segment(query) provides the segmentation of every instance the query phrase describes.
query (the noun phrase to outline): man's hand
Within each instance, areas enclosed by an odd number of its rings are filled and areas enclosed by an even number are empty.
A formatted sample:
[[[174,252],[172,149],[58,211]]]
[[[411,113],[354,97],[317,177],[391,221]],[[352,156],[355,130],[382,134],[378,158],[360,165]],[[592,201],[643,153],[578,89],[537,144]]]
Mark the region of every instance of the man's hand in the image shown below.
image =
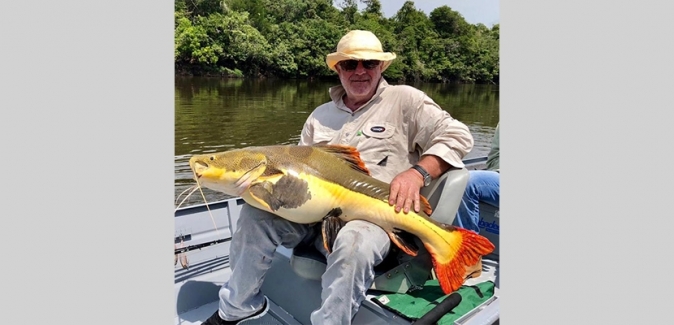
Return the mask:
[[[389,205],[395,205],[395,211],[400,212],[403,208],[403,212],[407,214],[410,210],[413,204],[415,213],[420,211],[420,190],[423,185],[423,177],[415,170],[409,169],[399,174],[391,181],[390,186]]]

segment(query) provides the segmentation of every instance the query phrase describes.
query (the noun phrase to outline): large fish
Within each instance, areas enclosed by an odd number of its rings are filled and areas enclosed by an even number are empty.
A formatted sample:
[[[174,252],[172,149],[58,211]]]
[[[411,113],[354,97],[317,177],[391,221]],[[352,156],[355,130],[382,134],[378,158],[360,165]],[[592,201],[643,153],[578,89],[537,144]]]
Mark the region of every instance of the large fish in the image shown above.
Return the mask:
[[[423,211],[417,213],[412,210],[407,214],[402,212],[396,213],[393,207],[388,204],[389,184],[371,177],[355,148],[337,145],[321,146],[303,146],[287,145],[253,147],[193,156],[189,162],[198,183],[202,186],[234,196],[241,196],[248,204],[297,223],[310,223],[323,222],[324,245],[330,251],[340,223],[358,219],[374,223],[387,232],[392,242],[408,254],[416,257],[417,247],[406,242],[400,232],[408,232],[418,237],[431,255],[435,271],[442,289],[446,294],[455,291],[464,283],[466,273],[480,261],[482,256],[493,251],[494,245],[486,238],[468,230],[437,222],[429,217],[431,208],[426,199],[421,197]]]

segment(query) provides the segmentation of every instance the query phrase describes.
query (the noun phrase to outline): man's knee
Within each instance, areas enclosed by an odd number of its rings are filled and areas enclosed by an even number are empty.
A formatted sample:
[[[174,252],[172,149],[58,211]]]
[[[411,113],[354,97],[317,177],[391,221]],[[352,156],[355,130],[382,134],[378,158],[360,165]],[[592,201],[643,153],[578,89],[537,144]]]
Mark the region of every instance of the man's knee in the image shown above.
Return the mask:
[[[480,170],[478,171],[471,171],[471,176],[466,188],[464,195],[464,199],[471,199],[477,201],[492,200],[494,196],[498,196],[500,184],[500,173],[493,171],[486,171]]]
[[[255,208],[245,203],[242,208],[238,222],[236,232],[247,233],[251,235],[249,241],[254,241],[260,239],[264,236],[271,238],[275,245],[282,245],[289,248],[296,246],[307,237],[313,238],[315,231],[313,224],[301,224],[290,221],[266,211]]]
[[[247,204],[244,204],[241,209],[240,216],[236,225],[240,228],[254,227],[259,226],[263,224],[270,223],[273,219],[278,217],[270,213],[253,207]]]
[[[345,256],[350,256],[354,258],[364,258],[368,261],[372,255],[376,256],[374,262],[377,263],[386,255],[390,247],[390,241],[385,231],[381,227],[366,221],[354,220],[349,222],[339,231],[333,248],[333,252],[339,252]]]

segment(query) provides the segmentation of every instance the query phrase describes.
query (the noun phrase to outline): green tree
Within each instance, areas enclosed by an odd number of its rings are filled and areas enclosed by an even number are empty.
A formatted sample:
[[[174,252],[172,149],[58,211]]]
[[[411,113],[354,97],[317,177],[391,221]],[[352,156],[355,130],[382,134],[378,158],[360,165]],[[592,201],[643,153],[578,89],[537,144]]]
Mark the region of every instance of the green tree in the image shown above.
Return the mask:
[[[433,50],[437,34],[433,29],[432,24],[424,12],[415,8],[413,1],[406,1],[393,18],[395,35],[397,35],[398,41],[398,53],[402,53],[402,60],[405,65],[404,75],[408,78],[417,81],[428,80],[437,76],[437,72],[430,62],[424,62],[429,56],[429,51],[428,46],[432,46],[431,50]]]
[[[430,14],[430,20],[433,24],[435,30],[436,30],[440,37],[445,38],[459,37],[467,34],[470,30],[470,24],[467,23],[461,14],[453,10],[448,6],[444,5],[433,10]]]
[[[345,21],[346,21],[348,25],[350,25],[354,24],[357,20],[359,16],[357,2],[356,0],[343,0],[340,4],[340,8],[342,9],[342,13]]]
[[[239,12],[247,12],[252,26],[259,31],[264,34],[268,33],[271,27],[270,23],[267,16],[267,8],[268,0],[226,0],[230,9]]]
[[[363,15],[365,16],[369,16],[375,18],[384,18],[382,11],[382,7],[380,1],[378,0],[361,0],[362,3],[366,5],[365,9],[363,11]]]
[[[200,16],[205,17],[213,13],[225,13],[227,10],[227,6],[223,0],[175,0],[175,7],[176,11],[180,10],[186,12],[191,19],[195,19],[195,18]]]
[[[325,62],[325,56],[334,50],[335,46],[345,31],[326,20],[320,19],[305,19],[301,24],[281,23],[270,38],[272,40],[272,47],[276,47],[282,44],[286,46],[290,53],[293,53],[294,62],[298,69],[292,77],[313,77],[330,76],[334,74],[327,68]]]
[[[385,78],[395,81],[415,81],[499,83],[499,24],[489,28],[481,24],[471,25],[457,12],[446,6],[435,8],[429,16],[416,8],[413,1],[406,1],[392,18],[384,18],[380,0],[360,0],[366,7],[358,12],[358,0],[341,0],[336,8],[331,0],[175,0],[175,41],[174,56],[177,73],[230,75],[228,76],[276,76],[286,78],[336,78],[335,74],[325,66],[325,55],[335,50],[338,41],[347,31],[355,29],[370,30],[378,36],[385,51],[395,52],[398,57],[384,73]]]
[[[215,64],[223,51],[222,46],[214,42],[209,36],[205,28],[200,25],[193,25],[191,21],[185,17],[179,17],[177,20],[177,26],[175,32],[175,45],[174,58],[177,64],[202,65]]]

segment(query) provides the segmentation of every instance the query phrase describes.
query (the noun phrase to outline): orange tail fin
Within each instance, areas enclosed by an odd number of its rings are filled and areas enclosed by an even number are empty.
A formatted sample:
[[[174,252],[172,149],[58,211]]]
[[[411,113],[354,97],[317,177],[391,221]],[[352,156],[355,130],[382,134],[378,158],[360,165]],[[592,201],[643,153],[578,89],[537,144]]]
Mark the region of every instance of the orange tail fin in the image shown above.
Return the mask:
[[[475,265],[480,260],[481,256],[491,253],[495,247],[488,239],[472,231],[461,228],[451,226],[448,230],[452,231],[454,236],[450,237],[449,242],[452,252],[451,256],[437,256],[438,253],[428,248],[433,258],[433,265],[440,285],[444,293],[448,294],[460,288],[465,281],[464,277],[467,267]]]

